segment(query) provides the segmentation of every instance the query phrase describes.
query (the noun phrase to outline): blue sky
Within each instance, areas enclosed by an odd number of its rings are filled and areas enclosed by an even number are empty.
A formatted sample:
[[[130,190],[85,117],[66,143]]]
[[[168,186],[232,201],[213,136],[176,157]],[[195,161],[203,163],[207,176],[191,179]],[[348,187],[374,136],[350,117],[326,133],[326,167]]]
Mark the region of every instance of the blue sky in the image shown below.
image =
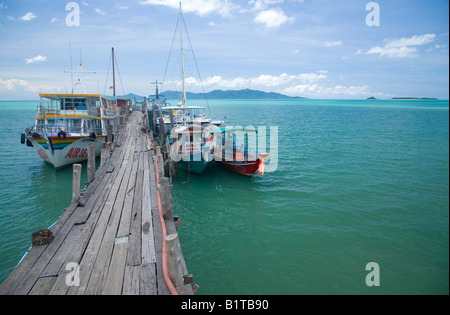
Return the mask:
[[[449,0],[385,0],[371,1],[378,5],[379,12],[365,0],[182,0],[185,21],[205,91],[224,89],[255,89],[318,99],[360,99],[372,96],[385,99],[401,96],[449,98]],[[0,0],[0,100],[37,99],[40,92],[65,92],[71,88],[70,68],[76,69],[81,57],[84,71],[89,72],[82,76],[88,92],[110,94],[111,74],[109,67],[111,46],[115,48],[120,74],[117,79],[117,94],[128,93],[147,95],[154,93],[153,80],[163,80],[178,16],[178,0],[88,0],[76,1],[80,10],[79,26],[67,26],[66,17],[74,11],[65,7],[72,1],[24,0]],[[186,56],[187,90],[197,92],[202,90],[192,54],[185,36]],[[175,48],[169,63],[164,90],[179,88],[179,52]],[[379,16],[379,25],[369,26],[377,21],[372,16]]]

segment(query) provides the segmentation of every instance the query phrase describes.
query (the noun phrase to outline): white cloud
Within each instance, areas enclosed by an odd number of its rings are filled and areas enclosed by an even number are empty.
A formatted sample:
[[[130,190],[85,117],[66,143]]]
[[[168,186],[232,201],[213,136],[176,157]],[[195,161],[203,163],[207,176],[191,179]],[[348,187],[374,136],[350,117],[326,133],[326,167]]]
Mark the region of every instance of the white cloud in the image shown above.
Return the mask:
[[[327,47],[338,46],[342,45],[342,41],[327,41],[323,44]]]
[[[27,64],[29,64],[39,62],[47,61],[47,57],[46,56],[38,55],[38,56],[31,58],[27,58],[25,59]]]
[[[187,0],[182,3],[183,12],[188,13],[194,13],[202,17],[207,16],[213,13],[217,13],[223,16],[229,16],[231,11],[238,7],[227,0]],[[139,2],[140,4],[145,5],[161,5],[179,9],[180,4],[179,0],[144,0]]]
[[[125,10],[129,9],[129,7],[121,4],[117,4],[116,3],[115,8],[121,10]]]
[[[319,97],[357,97],[367,97],[367,95],[371,94],[369,86],[345,86],[339,85],[332,87],[328,87],[323,85],[315,84],[301,84],[296,86],[288,87],[281,92],[288,95],[296,96]]]
[[[270,9],[259,12],[254,19],[254,22],[263,24],[268,28],[272,28],[281,26],[283,24],[294,21],[294,19],[295,18],[286,16],[284,12],[279,8],[273,8],[275,9]]]
[[[436,36],[435,34],[426,34],[422,35],[416,35],[409,38],[391,39],[384,40],[385,44],[383,47],[377,46],[372,48],[368,50],[365,54],[378,54],[382,57],[397,58],[416,57],[417,48],[413,46],[421,46],[433,42]],[[360,48],[357,52],[357,54],[362,54],[363,52]]]
[[[98,8],[95,8],[95,11],[99,14],[103,16],[107,15],[106,14],[106,13]]]
[[[240,77],[231,79],[226,79],[220,76],[214,76],[206,78],[203,82],[203,86],[211,90],[214,89],[255,89],[275,91],[276,90],[280,90],[290,86],[301,84],[311,84],[327,78],[324,71],[320,71],[319,73],[306,73],[295,75],[284,73],[278,76],[263,74],[257,77],[244,78]],[[189,88],[201,86],[201,82],[193,77],[186,78],[186,83]],[[180,81],[169,81],[165,83],[166,89],[170,87],[176,86],[177,89],[180,85]]]
[[[203,82],[203,87],[208,91],[217,89],[228,90],[251,89],[267,91],[280,93],[291,96],[301,96],[315,98],[344,98],[348,97],[355,98],[366,98],[371,95],[378,96],[382,96],[381,93],[371,91],[369,86],[365,85],[330,85],[328,79],[328,70],[319,70],[315,72],[298,74],[295,75],[284,73],[280,75],[273,75],[263,74],[259,76],[246,78],[240,77],[229,79],[224,78],[218,75],[206,78]],[[192,76],[186,79],[187,90],[192,91],[200,92],[201,82]],[[179,81],[169,81],[164,84],[164,90],[179,89],[181,85]],[[344,76],[339,76],[340,81],[344,79]]]
[[[0,91],[11,91],[24,90],[28,92],[36,92],[39,90],[31,85],[27,82],[27,81],[19,79],[14,79],[2,80],[0,77]]]
[[[55,17],[53,18],[52,18],[50,22],[53,23],[58,21],[59,19]]]
[[[37,17],[36,16],[34,13],[30,12],[27,13],[23,16],[19,18],[20,20],[25,21],[29,21]]]

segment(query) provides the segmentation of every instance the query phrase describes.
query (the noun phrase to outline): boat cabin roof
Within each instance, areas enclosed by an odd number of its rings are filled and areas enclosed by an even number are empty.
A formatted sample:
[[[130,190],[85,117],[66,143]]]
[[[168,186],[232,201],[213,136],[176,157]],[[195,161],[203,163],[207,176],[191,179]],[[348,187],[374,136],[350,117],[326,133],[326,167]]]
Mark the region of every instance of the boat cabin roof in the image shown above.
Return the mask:
[[[217,129],[213,129],[209,132],[214,133],[226,133],[224,132],[232,133],[237,132],[252,133],[256,133],[256,130],[254,129],[240,129],[238,128],[234,129],[234,127],[230,126],[226,126],[228,127],[217,127]]]
[[[160,109],[165,110],[175,110],[192,109],[204,109],[207,107],[197,106],[169,106],[167,107],[163,107]]]
[[[52,94],[42,93],[38,95],[40,96],[40,97],[52,100],[60,100],[63,98],[82,98],[97,99],[102,98],[113,101],[110,98],[100,94]]]

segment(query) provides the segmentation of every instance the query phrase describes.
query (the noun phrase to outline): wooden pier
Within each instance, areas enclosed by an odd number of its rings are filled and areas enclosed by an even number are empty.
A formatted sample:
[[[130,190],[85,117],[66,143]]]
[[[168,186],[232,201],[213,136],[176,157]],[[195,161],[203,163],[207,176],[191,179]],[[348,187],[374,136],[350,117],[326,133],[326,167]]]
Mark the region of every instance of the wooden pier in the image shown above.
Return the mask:
[[[81,197],[77,197],[76,180],[79,166],[74,167],[75,180],[73,201],[50,230],[49,244],[33,245],[27,255],[0,286],[0,294],[29,295],[93,295],[100,294],[123,295],[147,295],[194,294],[197,287],[193,283],[192,276],[188,274],[179,243],[172,212],[172,201],[169,190],[169,180],[163,176],[159,146],[154,148],[149,137],[143,132],[148,124],[148,116],[139,111],[127,113],[126,123],[115,136],[114,151],[106,156],[107,162],[95,172],[95,179],[89,184]]]

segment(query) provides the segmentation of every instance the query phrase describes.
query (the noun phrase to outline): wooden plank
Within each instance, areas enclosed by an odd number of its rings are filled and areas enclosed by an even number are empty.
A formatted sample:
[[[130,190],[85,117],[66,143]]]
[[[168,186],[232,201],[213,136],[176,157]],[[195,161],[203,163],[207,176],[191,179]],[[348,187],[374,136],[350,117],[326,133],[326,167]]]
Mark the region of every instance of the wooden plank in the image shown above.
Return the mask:
[[[105,201],[109,195],[109,191],[113,185],[117,173],[113,174],[105,174],[106,185],[100,187],[99,191],[89,199],[84,209],[90,209],[90,215],[79,236],[74,247],[67,257],[64,266],[72,262],[79,263],[84,255],[86,248],[89,243],[94,230],[103,209]],[[68,273],[64,268],[60,269],[58,278],[50,293],[53,295],[57,295],[66,294],[70,289],[72,293],[77,290],[66,286],[65,278]],[[83,281],[85,275],[81,273]]]
[[[39,278],[36,283],[31,290],[30,289],[29,295],[48,295],[55,282],[57,278],[56,276],[52,276],[54,277],[49,277]]]
[[[112,208],[110,211],[109,219],[105,229],[101,228],[103,235],[99,235],[102,239],[98,250],[96,254],[96,258],[92,270],[86,290],[86,294],[100,294],[106,280],[109,264],[114,246],[115,238],[120,220],[121,212],[122,212],[126,189],[131,169],[131,165],[121,166],[120,172],[123,172],[121,179],[118,183],[119,186],[117,190],[116,198],[113,203]]]
[[[142,211],[142,186],[144,178],[144,171],[142,167],[143,161],[143,152],[137,154],[139,156],[137,172],[135,188],[135,192],[133,200],[131,221],[130,223],[129,248],[127,258],[127,265],[132,266],[141,265],[141,229],[142,225],[141,221]]]
[[[123,285],[122,292],[123,295],[139,295],[140,283],[140,271],[141,267],[140,265],[136,266],[126,265],[125,268],[125,272]]]
[[[40,276],[42,277],[57,276],[59,271],[63,266],[69,253],[71,252],[82,230],[83,226],[81,225],[74,225],[67,236],[62,244],[52,259],[48,264]]]
[[[79,264],[81,277],[81,282],[79,287],[72,287],[68,290],[73,294],[84,294],[90,279],[94,264],[99,253],[105,231],[113,209],[115,200],[122,180],[125,172],[125,168],[121,168],[118,173],[111,188],[108,193],[108,197],[101,210],[100,216],[97,221],[93,232],[89,240],[89,242],[84,252],[82,259]],[[91,283],[91,289],[94,289]]]
[[[158,293],[158,289],[156,283],[156,268],[155,263],[151,263],[147,264],[144,264],[140,266],[140,289],[139,294],[142,295],[157,295]]]
[[[122,292],[122,288],[124,277],[125,269],[128,244],[128,237],[124,237],[120,238],[117,238],[115,243],[110,265],[103,289],[102,294],[107,295],[120,295]]]
[[[155,247],[153,229],[153,223],[151,209],[150,182],[150,172],[148,162],[148,153],[144,151],[144,180],[143,187],[142,216],[142,264],[148,264],[156,262],[155,251]]]

